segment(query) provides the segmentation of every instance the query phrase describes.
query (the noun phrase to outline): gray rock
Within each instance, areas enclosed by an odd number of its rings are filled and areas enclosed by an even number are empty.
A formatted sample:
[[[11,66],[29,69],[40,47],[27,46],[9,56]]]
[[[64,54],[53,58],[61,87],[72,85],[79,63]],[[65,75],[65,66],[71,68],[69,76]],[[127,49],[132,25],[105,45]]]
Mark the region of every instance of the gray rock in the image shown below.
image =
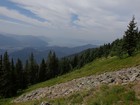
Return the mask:
[[[39,105],[51,105],[51,104],[47,102],[43,102]]]
[[[24,102],[30,100],[39,100],[41,98],[45,98],[43,97],[50,98],[55,98],[64,97],[78,91],[94,88],[102,84],[106,84],[110,85],[115,84],[123,84],[121,85],[127,84],[131,82],[137,81],[139,80],[140,82],[140,69],[133,67],[134,68],[123,69],[119,71],[109,72],[98,75],[95,75],[81,78],[77,79],[75,79],[71,81],[64,83],[54,85],[54,86],[43,88],[38,89],[31,92],[27,94],[21,96],[14,100],[14,102]],[[42,102],[41,105],[51,105],[48,103]]]

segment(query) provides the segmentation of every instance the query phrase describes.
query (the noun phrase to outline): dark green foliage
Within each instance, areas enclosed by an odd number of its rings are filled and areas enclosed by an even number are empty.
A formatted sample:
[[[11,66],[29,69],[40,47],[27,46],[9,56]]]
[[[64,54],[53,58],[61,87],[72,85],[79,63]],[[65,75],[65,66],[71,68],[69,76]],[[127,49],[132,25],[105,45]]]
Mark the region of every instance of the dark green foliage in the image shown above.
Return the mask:
[[[47,75],[47,66],[44,59],[43,59],[40,65],[39,72],[39,82],[45,81],[47,77],[46,73]]]
[[[17,84],[17,75],[15,69],[15,67],[13,59],[11,61],[11,68],[10,81],[11,87],[12,95],[15,95],[16,94],[18,89]]]
[[[59,75],[60,72],[58,67],[59,63],[57,62],[59,62],[57,56],[56,58],[55,52],[51,52],[51,50],[49,54],[48,53],[47,65],[47,69],[48,69],[47,73],[48,79],[52,78],[58,75]]]
[[[9,97],[13,95],[13,91],[11,90],[13,90],[12,81],[11,83],[12,74],[11,70],[10,65],[9,57],[7,52],[5,52],[3,59],[2,70],[2,74],[0,80],[0,95],[4,97]]]
[[[137,44],[136,48],[138,52],[140,49],[140,32],[138,32],[136,40],[137,41],[136,45]]]
[[[16,67],[15,68],[17,76],[16,75],[17,79],[17,88],[20,89],[25,89],[27,86],[27,78],[25,77],[27,77],[26,73],[23,68],[23,65],[20,59],[18,59],[16,63]]]
[[[31,84],[35,84],[37,82],[38,74],[38,67],[39,69],[38,65],[35,60],[34,57],[33,53],[32,53],[29,59],[28,71],[28,75],[29,83]]]
[[[119,56],[117,57],[122,58],[125,52],[124,53],[122,46],[123,48],[123,39],[119,39],[115,40],[113,43],[112,41],[111,47],[112,45],[110,55],[113,56]]]
[[[3,57],[1,55],[0,64],[1,65],[0,68],[1,66],[0,71],[0,96],[3,97],[10,97],[16,95],[18,90],[21,89],[25,89],[27,86],[26,78],[26,74],[23,72],[23,68],[22,63],[18,58],[16,65],[14,65],[13,58],[10,63],[9,58],[9,57],[7,52],[6,51]]]
[[[2,64],[3,60],[2,59],[2,55],[0,55],[0,80],[2,75],[3,75]]]
[[[132,21],[129,22],[131,23],[129,23],[127,31],[126,31],[123,39],[124,39],[123,49],[127,52],[129,56],[133,56],[132,55],[134,52],[136,48],[137,40],[136,38],[138,33],[137,34],[138,30],[136,26],[135,19],[133,16]]]
[[[2,55],[0,57],[0,97],[2,96],[2,91],[4,90],[1,90],[2,88],[3,76],[4,73],[2,68],[3,62],[2,64],[3,60]]]
[[[73,68],[77,67],[78,63],[79,59],[78,61],[78,56],[76,55],[75,54],[74,59],[73,57],[71,64],[72,62],[72,66]]]
[[[62,58],[64,59],[61,59],[59,63],[60,75],[61,75],[68,72],[72,69],[69,59],[65,58]]]
[[[4,97],[8,97],[12,95],[12,92],[10,88],[11,88],[11,85],[9,85],[10,83],[10,76],[11,78],[10,73],[11,73],[10,70],[10,66],[9,57],[6,51],[3,58],[3,67],[2,68],[3,72],[1,84],[2,85],[0,90],[2,90],[2,94]]]

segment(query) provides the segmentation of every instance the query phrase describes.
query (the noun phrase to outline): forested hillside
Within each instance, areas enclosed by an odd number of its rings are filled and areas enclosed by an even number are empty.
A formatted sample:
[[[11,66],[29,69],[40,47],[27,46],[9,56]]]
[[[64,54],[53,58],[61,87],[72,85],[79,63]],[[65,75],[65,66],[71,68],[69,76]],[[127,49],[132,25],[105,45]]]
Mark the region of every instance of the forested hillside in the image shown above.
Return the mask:
[[[121,59],[125,58],[126,57],[135,55],[140,49],[140,33],[139,31],[134,17],[133,17],[129,24],[127,29],[124,34],[123,38],[119,39],[117,39],[111,43],[105,44],[97,48],[89,49],[78,54],[60,59],[56,56],[55,52],[50,51],[48,55],[48,59],[43,58],[41,64],[37,64],[36,60],[34,58],[34,54],[32,53],[29,58],[29,59],[26,60],[26,64],[24,66],[21,60],[19,59],[15,62],[11,59],[9,59],[9,55],[6,51],[5,54],[0,56],[0,96],[3,97],[10,97],[14,96],[20,91],[21,91],[29,86],[40,82],[45,81],[50,79],[64,74],[74,70],[82,67],[86,64],[95,60],[98,58],[106,57],[105,58],[112,56],[117,56]]]

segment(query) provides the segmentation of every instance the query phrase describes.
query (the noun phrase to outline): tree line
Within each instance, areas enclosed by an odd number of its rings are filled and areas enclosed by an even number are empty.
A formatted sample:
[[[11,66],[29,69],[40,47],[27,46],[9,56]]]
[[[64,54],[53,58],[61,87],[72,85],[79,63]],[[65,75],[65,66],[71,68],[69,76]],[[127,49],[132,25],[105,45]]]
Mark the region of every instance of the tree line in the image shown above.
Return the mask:
[[[136,21],[135,23],[135,18],[133,17],[128,26],[128,27],[123,36],[123,38],[119,39],[117,39],[111,43],[105,44],[97,48],[95,48],[89,49],[77,54],[67,57],[60,59],[56,56],[55,52],[51,51],[50,52],[47,59],[44,58],[40,64],[37,64],[37,63],[32,52],[30,56],[24,65],[23,64],[21,60],[19,58],[15,63],[12,58],[11,60],[9,57],[8,53],[6,52],[5,51],[4,55],[0,55],[0,97],[11,97],[15,95],[20,91],[21,91],[31,85],[48,80],[64,74],[74,70],[82,67],[86,64],[98,58],[104,57],[106,58],[109,56],[119,56],[117,57],[122,58],[125,56],[131,56],[133,55],[140,50],[140,32],[138,29]]]
[[[33,54],[33,52],[30,56],[28,60],[26,60],[26,64],[24,66],[21,60],[19,59],[14,63],[13,59],[10,60],[9,57],[8,53],[6,51],[3,56],[2,54],[0,57],[0,96],[3,97],[11,97],[17,94],[17,92],[22,90],[26,88],[31,85],[47,80],[55,77],[59,75],[61,75],[68,71],[65,70],[70,70],[70,64],[68,60],[69,59],[66,59],[60,60],[56,57],[55,52],[50,52],[48,55],[48,59],[46,60],[43,59],[41,63],[42,64],[37,64]]]
[[[114,40],[112,43],[108,43],[101,46],[97,48],[94,48],[86,50],[72,57],[73,58],[72,61],[75,62],[73,66],[77,68],[80,68],[86,64],[93,61],[93,60],[103,57],[108,58],[106,57],[116,56],[120,58],[122,58],[135,55],[136,53],[140,51],[140,32],[138,28],[137,23],[135,21],[135,17],[133,17],[129,24],[128,23],[127,29],[124,33],[123,37],[119,39]]]

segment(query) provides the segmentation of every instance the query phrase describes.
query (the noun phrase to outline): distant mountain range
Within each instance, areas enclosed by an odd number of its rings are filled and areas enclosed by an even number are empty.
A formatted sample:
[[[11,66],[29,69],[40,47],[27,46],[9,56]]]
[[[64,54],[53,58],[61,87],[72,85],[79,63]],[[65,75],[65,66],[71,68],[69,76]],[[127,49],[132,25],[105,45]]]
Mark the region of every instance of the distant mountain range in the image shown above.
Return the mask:
[[[21,35],[23,36],[15,35],[4,35],[0,34],[0,48],[3,49],[10,49],[8,50],[13,49],[15,49],[29,47],[44,47],[48,45],[48,43],[40,38],[38,37],[33,36],[29,35],[23,35],[25,36]]]
[[[60,58],[70,55],[77,53],[78,53],[89,48],[94,48],[98,46],[94,45],[91,45],[90,44],[86,45],[77,47],[70,48],[66,47],[53,46],[41,48],[40,49],[34,48],[25,48],[21,50],[20,50],[10,53],[10,57],[11,57],[15,60],[19,58],[23,61],[25,62],[30,55],[32,53],[33,53],[35,58],[37,61],[38,62],[40,62],[43,58],[47,59],[48,53],[51,51],[55,51],[56,55]]]
[[[73,54],[78,53],[82,51],[90,48],[94,48],[98,46],[97,45],[93,45],[89,44],[81,46],[75,47],[67,47],[51,46],[47,46],[49,45],[48,42],[45,41],[38,37],[32,36],[31,35],[27,36],[9,35],[4,35],[0,34],[0,54],[2,54],[6,51],[8,51],[9,54],[11,58],[12,58],[16,61],[19,57],[24,63],[26,59],[27,60],[31,53],[34,53],[35,59],[38,61],[36,62],[40,62],[42,59],[43,58],[47,59],[48,53],[51,51],[55,51],[56,55],[60,58],[66,56],[72,55]]]

